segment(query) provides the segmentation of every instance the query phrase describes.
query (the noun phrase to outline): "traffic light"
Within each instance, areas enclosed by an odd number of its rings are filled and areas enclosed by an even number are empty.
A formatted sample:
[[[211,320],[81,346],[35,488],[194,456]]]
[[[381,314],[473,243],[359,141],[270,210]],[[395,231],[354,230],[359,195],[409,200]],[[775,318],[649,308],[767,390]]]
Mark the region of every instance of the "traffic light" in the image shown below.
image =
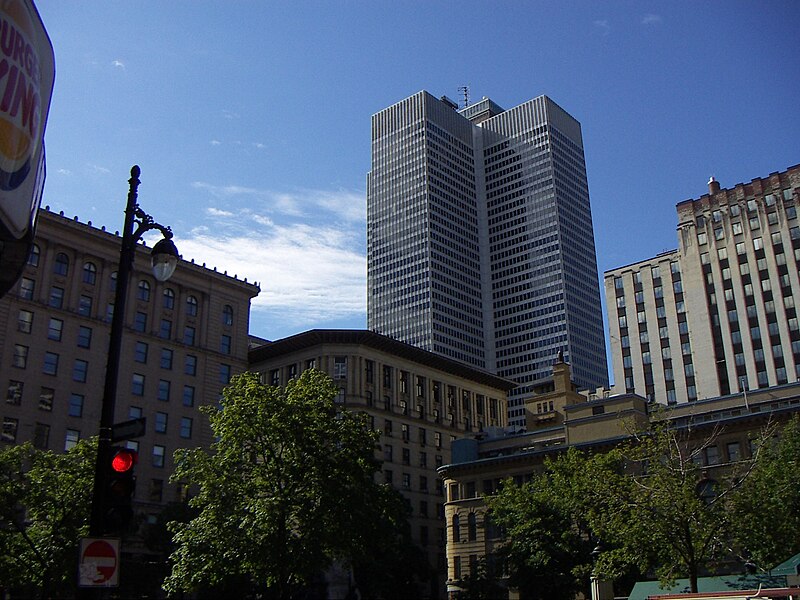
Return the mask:
[[[105,461],[106,469],[106,481],[104,501],[105,516],[104,527],[106,534],[120,534],[128,530],[133,516],[132,502],[135,489],[135,466],[138,461],[138,453],[130,449],[118,446],[111,447]]]

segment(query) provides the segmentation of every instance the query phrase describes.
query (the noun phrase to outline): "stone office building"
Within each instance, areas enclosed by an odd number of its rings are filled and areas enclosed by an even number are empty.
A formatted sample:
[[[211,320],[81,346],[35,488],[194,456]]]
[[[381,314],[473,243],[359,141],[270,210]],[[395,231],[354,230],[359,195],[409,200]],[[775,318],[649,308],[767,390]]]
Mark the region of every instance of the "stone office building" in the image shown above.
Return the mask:
[[[119,236],[45,209],[39,211],[35,245],[19,282],[0,301],[0,379],[7,387],[2,408],[1,445],[30,441],[37,448],[62,452],[78,440],[98,433],[120,242]],[[151,275],[149,249],[139,246],[129,287],[119,375],[115,422],[146,417],[146,435],[126,443],[139,452],[135,498],[136,510],[152,521],[163,505],[182,496],[181,487],[168,485],[175,448],[208,446],[212,438],[207,420],[198,410],[199,405],[214,404],[231,375],[247,369],[248,333],[250,300],[260,292],[258,286],[181,259],[172,278],[163,284]]]
[[[446,491],[448,590],[452,598],[464,588],[464,578],[478,573],[479,566],[484,560],[491,566],[495,551],[505,542],[501,532],[487,517],[486,498],[494,493],[502,481],[509,478],[520,485],[542,470],[546,457],[554,458],[571,447],[591,452],[602,452],[631,439],[632,432],[646,430],[655,419],[668,419],[675,428],[691,431],[693,439],[704,440],[714,435],[714,441],[705,447],[698,459],[712,477],[715,470],[751,456],[751,439],[770,423],[781,423],[800,412],[800,382],[742,394],[737,394],[675,405],[668,410],[653,410],[655,404],[636,394],[615,394],[602,389],[595,393],[579,393],[571,377],[569,365],[560,360],[554,365],[552,380],[527,400],[527,433],[457,441],[453,448],[453,461],[439,469]],[[508,599],[517,598],[515,590],[508,590]]]
[[[507,426],[506,397],[514,384],[484,371],[370,331],[358,330],[312,330],[253,348],[250,352],[250,370],[260,372],[265,383],[281,386],[307,368],[317,368],[328,373],[340,390],[338,402],[349,409],[368,413],[375,429],[381,432],[379,458],[383,460],[382,480],[395,486],[409,501],[413,511],[410,519],[413,539],[426,553],[429,563],[437,574],[422,597],[441,598],[445,592],[445,548],[444,491],[436,469],[451,462],[451,446],[455,439],[485,435],[490,431],[498,431]]]
[[[800,293],[800,223],[797,212],[800,199],[800,165],[723,190],[715,179],[710,181],[707,195],[677,204],[679,249],[604,273],[615,387],[621,392],[636,393],[661,403],[676,404],[794,382],[800,379],[800,326],[795,299]]]

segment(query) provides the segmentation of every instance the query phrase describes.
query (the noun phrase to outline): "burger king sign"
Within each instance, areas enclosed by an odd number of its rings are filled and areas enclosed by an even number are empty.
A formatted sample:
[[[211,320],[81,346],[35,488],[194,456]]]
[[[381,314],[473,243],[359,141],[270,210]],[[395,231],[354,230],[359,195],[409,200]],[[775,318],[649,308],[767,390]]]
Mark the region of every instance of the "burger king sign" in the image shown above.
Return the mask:
[[[42,193],[45,174],[44,146],[43,139],[55,74],[53,47],[32,0],[0,0],[0,296],[14,284],[25,261],[33,238],[35,219]]]

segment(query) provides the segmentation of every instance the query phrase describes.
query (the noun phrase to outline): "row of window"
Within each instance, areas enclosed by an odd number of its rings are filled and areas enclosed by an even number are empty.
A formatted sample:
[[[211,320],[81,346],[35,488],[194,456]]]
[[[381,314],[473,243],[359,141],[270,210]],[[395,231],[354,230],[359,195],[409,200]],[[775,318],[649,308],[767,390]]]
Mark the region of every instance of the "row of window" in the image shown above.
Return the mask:
[[[55,258],[54,265],[54,274],[66,277],[69,271],[69,259],[65,253],[58,253]],[[83,264],[82,283],[89,285],[96,285],[97,268],[94,263],[88,261]],[[149,302],[151,295],[151,287],[149,282],[145,280],[140,280],[137,287],[137,300],[145,302]],[[169,310],[175,309],[175,292],[169,288],[163,290],[162,301],[163,308]],[[198,299],[190,294],[186,299],[186,315],[191,316],[198,316]],[[35,284],[33,280],[25,278],[25,283],[20,288],[20,296],[32,300]],[[226,326],[233,326],[234,311],[232,306],[225,304],[222,311],[222,324]],[[50,300],[58,303],[60,308],[63,301],[64,289],[57,286],[52,286]],[[28,264],[36,268],[39,264],[40,251],[38,245],[34,244],[29,257]],[[117,272],[112,272],[111,277],[111,291],[116,290]]]
[[[16,443],[19,432],[19,420],[12,417],[4,417],[0,434],[0,441],[8,443]],[[38,449],[46,450],[50,449],[50,426],[43,423],[36,423],[34,427],[33,446]],[[159,468],[163,468],[165,464],[166,446],[154,443],[152,450],[152,465]],[[80,438],[80,430],[72,429],[66,429],[64,450],[67,451],[76,445]],[[180,434],[182,438],[190,439],[192,434],[192,418],[185,417],[181,419]],[[128,441],[127,446],[139,452],[139,446],[138,442]]]

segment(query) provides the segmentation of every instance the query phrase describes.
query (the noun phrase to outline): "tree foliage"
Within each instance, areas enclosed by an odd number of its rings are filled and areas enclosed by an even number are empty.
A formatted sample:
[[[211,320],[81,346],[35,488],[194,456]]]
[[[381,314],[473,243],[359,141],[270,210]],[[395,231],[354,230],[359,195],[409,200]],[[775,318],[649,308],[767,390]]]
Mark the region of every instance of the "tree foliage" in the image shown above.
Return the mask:
[[[196,484],[199,492],[189,502],[198,513],[189,523],[170,523],[176,548],[172,555],[173,569],[164,586],[169,591],[210,589],[244,581],[255,590],[279,598],[288,598],[336,560],[349,561],[364,560],[377,534],[387,525],[380,521],[384,508],[396,516],[395,495],[372,479],[380,464],[374,458],[378,434],[369,428],[366,416],[337,408],[334,400],[339,391],[327,375],[311,368],[282,388],[261,385],[257,374],[247,373],[234,378],[225,391],[220,407],[206,407],[216,439],[210,449],[177,450],[174,480]]]
[[[0,581],[12,588],[23,589],[28,596],[38,592],[43,598],[71,595],[76,577],[79,540],[88,533],[88,521],[96,453],[96,440],[83,440],[64,454],[36,450],[28,443],[0,450]]]
[[[521,486],[514,485],[511,480],[505,481],[501,489],[489,502],[492,521],[506,532],[507,542],[498,553],[510,572],[509,584],[519,589],[523,598],[535,600],[548,598],[570,600],[579,592],[587,593],[592,566],[594,542],[589,523],[595,512],[601,508],[596,495],[597,484],[613,466],[610,458],[605,456],[597,457],[591,469],[587,468],[590,460],[575,449],[570,449],[557,459],[547,459],[543,471]]]
[[[660,425],[622,446],[603,454],[587,455],[572,449],[557,459],[546,461],[544,472],[522,487],[507,484],[489,503],[496,521],[506,528],[508,542],[503,550],[508,560],[512,584],[518,585],[526,598],[561,597],[555,592],[524,593],[526,589],[561,589],[571,594],[587,581],[592,568],[603,578],[616,580],[640,573],[653,573],[665,584],[679,577],[689,577],[691,590],[696,592],[698,576],[751,556],[760,567],[773,565],[800,551],[800,498],[796,492],[800,487],[800,420],[795,418],[774,441],[765,443],[775,429],[769,427],[755,444],[754,456],[735,465],[709,469],[700,459],[707,448],[717,444],[720,431],[714,431],[702,439],[689,430]],[[602,544],[593,568],[590,553],[594,540]]]
[[[753,561],[756,566],[765,570],[800,552],[800,469],[800,417],[796,416],[781,430],[778,438],[769,440],[761,449],[758,460],[736,499],[735,514],[740,516],[735,529],[737,547],[741,549],[744,556]]]

